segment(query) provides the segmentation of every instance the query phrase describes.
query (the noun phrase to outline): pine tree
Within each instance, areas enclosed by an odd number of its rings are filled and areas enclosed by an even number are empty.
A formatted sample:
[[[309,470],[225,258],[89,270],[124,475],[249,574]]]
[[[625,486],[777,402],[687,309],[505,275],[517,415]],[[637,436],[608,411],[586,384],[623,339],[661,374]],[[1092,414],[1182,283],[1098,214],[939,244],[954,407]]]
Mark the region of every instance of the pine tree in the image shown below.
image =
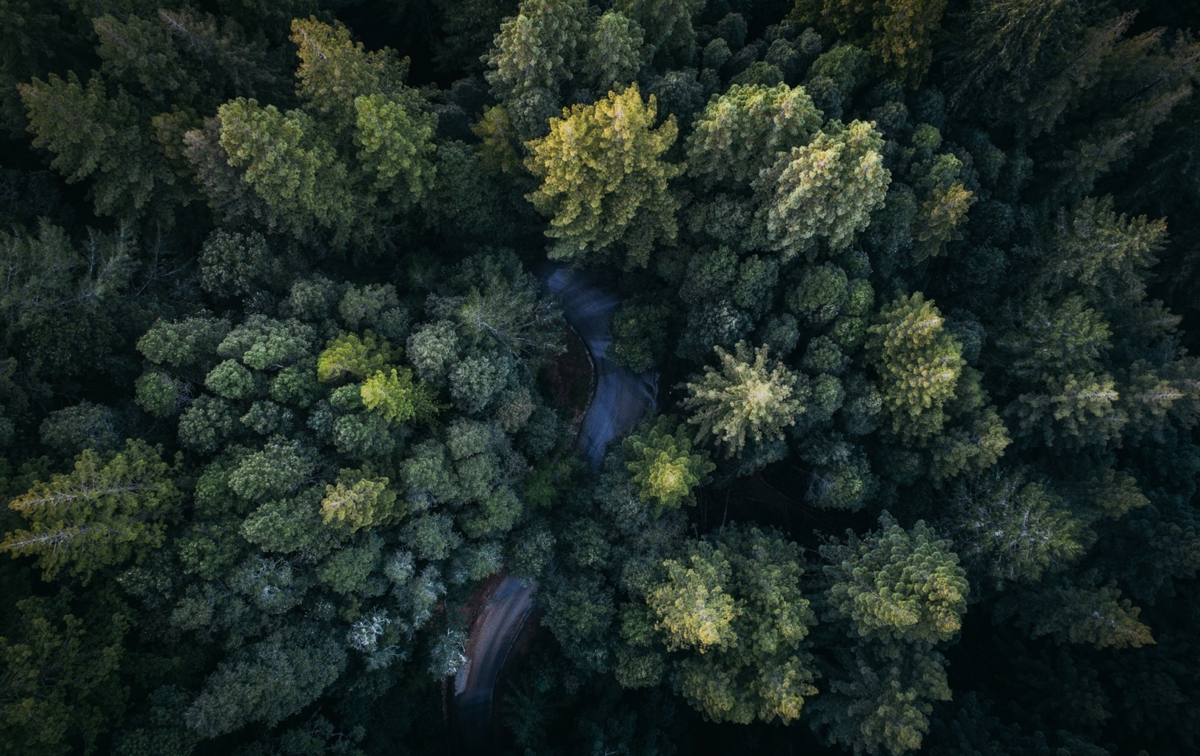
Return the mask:
[[[644,501],[653,501],[657,511],[677,508],[684,504],[694,504],[693,488],[705,482],[707,475],[717,466],[708,460],[708,452],[693,453],[691,441],[682,425],[671,417],[659,417],[640,434],[628,436],[622,444],[630,461],[626,464],[634,483],[639,486],[639,496]]]
[[[803,87],[790,88],[783,84],[772,87],[733,84],[723,95],[713,97],[696,119],[693,132],[687,140],[688,168],[689,175],[702,177],[709,183],[727,180],[746,186],[764,169],[772,165],[778,153],[806,145],[821,127],[821,116]]]
[[[587,17],[587,5],[579,0],[523,0],[517,16],[505,19],[494,39],[492,49],[483,59],[493,70],[485,73],[494,95],[501,100],[519,99],[538,88],[557,94],[560,85],[573,77],[578,52],[575,48],[582,37]]]
[[[606,252],[615,244],[625,249],[624,267],[646,267],[654,244],[673,242],[676,236],[675,212],[677,204],[668,187],[668,181],[681,173],[684,166],[665,162],[662,157],[674,142],[678,132],[673,115],[657,128],[653,128],[658,107],[653,94],[644,104],[636,82],[622,93],[612,92],[594,105],[576,105],[550,121],[550,135],[527,143],[531,154],[525,165],[542,183],[538,190],[526,196],[542,214],[552,216],[546,235],[557,240],[548,251],[552,259],[576,260]]]
[[[172,467],[161,459],[161,450],[131,439],[124,451],[103,457],[87,449],[79,456],[71,473],[54,475],[49,482],[38,482],[29,491],[10,502],[9,507],[26,519],[28,528],[8,533],[0,547],[14,556],[35,556],[45,580],[52,580],[64,569],[87,583],[102,568],[120,564],[163,543],[167,520],[183,498],[174,483]]]
[[[112,96],[99,76],[93,74],[85,87],[73,71],[64,80],[52,74],[44,81],[38,79],[17,86],[29,118],[28,130],[35,135],[33,144],[55,153],[50,165],[73,184],[90,177],[93,181],[90,192],[97,213],[125,219],[136,219],[155,209],[169,219],[171,203],[179,199],[176,177],[152,144],[144,124],[140,122],[134,99],[119,87]]]
[[[699,426],[696,436],[697,443],[711,435],[730,457],[743,451],[748,440],[756,442],[781,438],[785,427],[793,425],[804,411],[809,391],[802,378],[783,365],[769,359],[769,349],[765,346],[752,350],[743,342],[738,342],[733,355],[718,347],[713,348],[722,364],[720,370],[706,365],[704,375],[686,384],[689,393],[682,405],[693,412],[687,423]]]
[[[379,370],[365,380],[360,390],[361,399],[367,410],[379,414],[391,423],[398,424],[414,420],[425,423],[431,422],[441,407],[436,401],[436,396],[432,388],[423,382],[413,382],[411,369],[406,368],[393,368],[388,371]]]
[[[969,565],[982,570],[999,585],[1015,582],[1027,583],[1040,581],[1047,572],[1063,569],[1083,554],[1093,537],[1083,521],[1074,516],[1061,497],[1041,484],[1028,482],[1022,472],[1002,473],[997,470],[976,480],[958,484],[953,495],[954,508],[949,523],[956,534],[960,554]]]
[[[867,348],[881,376],[884,405],[892,417],[892,432],[905,439],[922,439],[938,434],[945,421],[944,405],[953,397],[964,366],[960,344],[945,328],[944,320],[936,307],[919,293],[895,300],[880,312],[880,322],[870,327]]]
[[[322,137],[315,121],[303,111],[295,110],[282,113],[272,105],[261,108],[256,100],[239,98],[221,106],[218,111],[221,127],[220,144],[227,154],[230,165],[244,169],[243,180],[252,186],[259,197],[288,224],[292,232],[302,236],[315,222],[323,227],[333,229],[340,240],[348,237],[355,219],[350,199],[352,195],[347,168],[339,159],[332,146]]]
[[[765,222],[770,240],[785,263],[801,252],[810,252],[819,240],[824,239],[833,250],[849,247],[857,233],[869,226],[871,213],[882,207],[891,178],[890,171],[883,166],[883,139],[871,124],[857,121],[845,126],[835,121],[830,123],[806,145],[795,147],[779,156],[772,167],[760,174],[754,185],[766,196]]]
[[[596,20],[585,49],[582,71],[599,91],[604,91],[617,84],[626,85],[634,80],[650,52],[645,46],[643,30],[637,23],[616,11],[608,10]]]
[[[881,529],[861,538],[848,530],[846,544],[831,543],[821,547],[821,555],[829,563],[823,570],[830,585],[824,602],[834,615],[849,622],[859,637],[889,642],[934,644],[951,639],[961,629],[961,616],[966,610],[969,589],[964,570],[960,567],[950,541],[942,538],[921,520],[905,531],[886,511],[879,519]]]

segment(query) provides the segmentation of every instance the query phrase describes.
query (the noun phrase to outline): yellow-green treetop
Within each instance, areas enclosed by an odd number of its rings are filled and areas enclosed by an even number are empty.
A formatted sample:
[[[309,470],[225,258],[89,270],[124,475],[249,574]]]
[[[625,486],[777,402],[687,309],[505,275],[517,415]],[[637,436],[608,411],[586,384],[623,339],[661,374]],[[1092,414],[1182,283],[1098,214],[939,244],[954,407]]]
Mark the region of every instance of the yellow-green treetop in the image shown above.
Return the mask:
[[[626,249],[626,268],[646,267],[655,242],[673,242],[677,232],[675,214],[678,204],[667,184],[684,170],[685,165],[668,163],[662,157],[676,140],[678,130],[673,116],[654,129],[658,103],[652,94],[644,103],[636,83],[621,92],[612,92],[593,105],[576,105],[550,121],[550,134],[528,142],[527,168],[543,183],[527,197],[541,213],[552,217],[546,235],[556,240],[548,252],[553,260],[580,260],[618,245]]]
[[[795,424],[797,417],[806,410],[802,402],[807,394],[806,383],[798,391],[796,374],[780,363],[769,359],[769,348],[764,345],[753,350],[744,342],[738,342],[732,355],[719,347],[714,347],[721,364],[720,370],[706,365],[704,375],[686,384],[689,394],[683,401],[684,406],[693,412],[688,422],[699,426],[696,441],[712,436],[732,455],[742,452],[748,437],[756,441],[782,437],[784,428]]]

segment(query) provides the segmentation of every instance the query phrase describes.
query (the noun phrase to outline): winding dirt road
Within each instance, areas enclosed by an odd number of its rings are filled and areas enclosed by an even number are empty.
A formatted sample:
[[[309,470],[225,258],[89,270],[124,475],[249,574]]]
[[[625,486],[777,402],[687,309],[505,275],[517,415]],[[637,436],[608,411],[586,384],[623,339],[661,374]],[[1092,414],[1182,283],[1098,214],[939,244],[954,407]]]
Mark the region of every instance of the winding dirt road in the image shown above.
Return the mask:
[[[606,446],[654,406],[657,384],[657,372],[636,374],[613,363],[605,354],[612,342],[611,323],[620,299],[617,293],[601,279],[585,271],[551,264],[540,275],[546,290],[559,299],[566,319],[580,336],[592,358],[594,391],[575,443],[593,469],[601,467]],[[465,653],[467,660],[455,678],[455,753],[461,756],[490,756],[495,750],[493,712],[495,683],[509,652],[533,608],[536,585],[505,576],[477,615]]]

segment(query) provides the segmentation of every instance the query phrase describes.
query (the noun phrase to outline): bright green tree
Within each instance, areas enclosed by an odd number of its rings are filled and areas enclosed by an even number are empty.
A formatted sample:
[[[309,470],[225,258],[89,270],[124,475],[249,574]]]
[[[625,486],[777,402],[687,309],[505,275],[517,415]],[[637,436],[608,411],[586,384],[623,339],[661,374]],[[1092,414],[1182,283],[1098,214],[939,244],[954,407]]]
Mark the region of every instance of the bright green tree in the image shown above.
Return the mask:
[[[15,556],[35,556],[45,580],[53,580],[63,569],[87,583],[96,571],[124,562],[162,544],[168,519],[184,496],[176,487],[171,465],[161,459],[161,450],[131,439],[123,452],[102,456],[87,449],[79,456],[71,473],[54,475],[49,482],[39,482],[8,505],[26,520],[28,528],[7,533],[0,548]]]
[[[861,538],[848,530],[846,544],[831,543],[821,547],[821,555],[828,563],[823,572],[830,583],[826,598],[826,606],[839,617],[849,622],[859,636],[889,642],[934,644],[951,639],[961,628],[961,617],[966,611],[969,588],[964,571],[950,541],[942,538],[921,520],[907,531],[885,512],[879,520],[881,529]]]
[[[683,172],[684,166],[665,162],[662,157],[676,139],[677,129],[673,115],[654,129],[657,107],[655,96],[643,102],[636,82],[620,93],[612,92],[594,105],[575,105],[560,118],[551,119],[550,135],[527,143],[531,154],[525,164],[542,185],[527,197],[541,213],[552,217],[546,235],[556,240],[548,252],[552,259],[579,260],[604,252],[615,244],[625,248],[625,268],[646,267],[654,244],[672,242],[676,236],[675,210],[678,204],[668,188],[668,181]]]
[[[430,386],[422,381],[414,383],[411,370],[407,368],[393,368],[385,372],[381,370],[368,377],[361,387],[360,394],[363,404],[369,411],[377,413],[392,423],[398,424],[414,420],[421,422],[430,422],[436,415],[439,409],[434,392]]]
[[[317,363],[317,378],[323,382],[329,382],[351,377],[362,380],[384,369],[396,356],[389,343],[367,330],[361,335],[353,333],[342,333],[333,339],[319,356]]]
[[[691,176],[703,176],[708,183],[729,179],[738,184],[746,185],[775,162],[777,154],[807,144],[821,126],[821,116],[803,87],[790,88],[783,83],[773,87],[734,84],[724,93],[711,99],[694,123],[694,131],[687,139],[688,171]]]
[[[870,123],[855,121],[847,126],[835,121],[830,123],[807,144],[780,155],[769,169],[761,173],[755,184],[768,197],[765,218],[769,238],[785,262],[802,252],[809,252],[821,238],[835,251],[850,246],[857,234],[870,224],[872,212],[882,207],[891,179],[890,171],[883,166],[883,138]]]
[[[635,484],[639,486],[639,496],[644,501],[653,501],[658,510],[677,508],[683,504],[694,504],[693,488],[703,483],[706,476],[716,468],[705,451],[692,452],[692,444],[685,427],[671,417],[660,417],[641,433],[627,437],[623,444],[626,455],[630,458],[627,467]]]
[[[870,327],[867,347],[880,374],[883,402],[892,418],[892,431],[904,439],[921,439],[937,434],[945,422],[944,405],[953,398],[964,366],[959,342],[946,330],[944,320],[935,305],[918,293],[895,300],[881,310],[879,323]]]
[[[350,475],[342,475],[338,483],[327,485],[321,504],[321,517],[327,525],[335,522],[348,528],[351,532],[381,524],[387,521],[392,514],[397,495],[388,488],[389,479],[385,477],[366,477],[357,471],[341,471]]]
[[[686,384],[689,393],[682,405],[693,413],[688,419],[688,423],[699,426],[696,436],[697,442],[712,435],[730,456],[737,454],[745,448],[748,438],[757,442],[767,439],[781,438],[785,427],[793,425],[805,409],[804,403],[808,397],[808,387],[802,378],[782,364],[769,359],[769,349],[764,346],[753,350],[744,342],[739,342],[733,355],[718,347],[713,348],[721,362],[720,370],[706,365],[704,375]]]

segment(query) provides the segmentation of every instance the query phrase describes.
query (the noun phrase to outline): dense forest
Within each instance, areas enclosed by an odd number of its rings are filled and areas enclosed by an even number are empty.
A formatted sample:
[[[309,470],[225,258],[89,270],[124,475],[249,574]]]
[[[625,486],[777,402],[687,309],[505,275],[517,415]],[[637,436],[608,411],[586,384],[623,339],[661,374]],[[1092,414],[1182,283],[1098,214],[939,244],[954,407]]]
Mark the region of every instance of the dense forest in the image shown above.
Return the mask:
[[[1200,746],[1200,584],[1200,178],[1200,3],[1175,0],[0,0],[0,567],[0,755],[394,756],[454,752],[454,693],[480,603],[501,576],[536,583],[535,608],[495,687],[495,753],[528,755],[849,754],[958,756],[1177,756]],[[634,374],[657,375],[656,406],[589,463],[575,447],[593,381],[589,354],[544,283],[547,270],[584,270],[620,294],[606,357]]]

